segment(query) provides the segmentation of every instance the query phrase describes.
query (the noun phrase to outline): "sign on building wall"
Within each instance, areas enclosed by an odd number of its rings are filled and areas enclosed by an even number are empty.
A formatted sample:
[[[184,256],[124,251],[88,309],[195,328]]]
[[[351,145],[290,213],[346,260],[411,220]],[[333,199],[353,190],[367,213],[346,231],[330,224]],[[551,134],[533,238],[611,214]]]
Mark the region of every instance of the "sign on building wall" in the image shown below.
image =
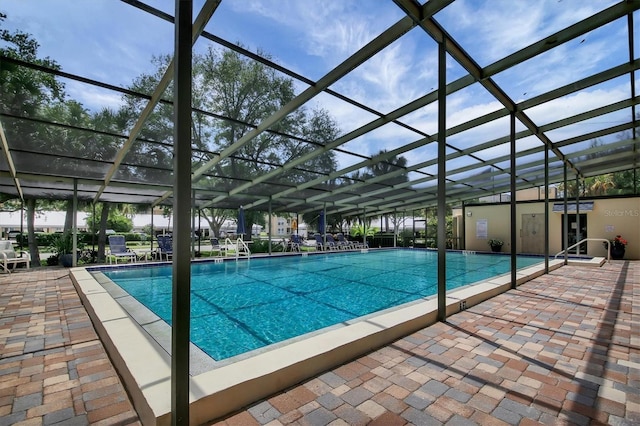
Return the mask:
[[[486,219],[478,219],[476,223],[476,238],[479,239],[484,239],[488,238],[488,220]]]

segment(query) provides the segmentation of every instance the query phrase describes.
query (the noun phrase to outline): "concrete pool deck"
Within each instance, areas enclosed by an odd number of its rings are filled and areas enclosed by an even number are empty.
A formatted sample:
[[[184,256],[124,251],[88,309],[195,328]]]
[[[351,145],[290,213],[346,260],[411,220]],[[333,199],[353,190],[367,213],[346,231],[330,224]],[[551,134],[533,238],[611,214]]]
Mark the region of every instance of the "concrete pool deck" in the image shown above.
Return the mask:
[[[568,266],[536,278],[515,290],[511,290],[449,317],[447,322],[424,327],[379,349],[373,349],[337,368],[325,369],[279,393],[270,392],[267,398],[227,418],[225,424],[409,424],[432,424],[468,420],[474,423],[516,424],[523,420],[540,422],[569,421],[577,424],[588,423],[590,419],[605,423],[640,421],[640,397],[637,392],[640,379],[640,340],[638,328],[640,262],[615,261],[600,268]],[[1,423],[29,420],[52,424],[51,412],[68,422],[79,417],[78,423],[130,424],[138,421],[117,377],[102,348],[65,270],[48,268],[2,276],[2,324],[0,337],[2,374],[0,385],[4,401],[0,406]],[[111,397],[119,404],[86,404],[94,399],[99,377],[83,374],[91,370],[71,358],[75,349],[81,350],[84,345],[102,350],[101,361],[92,367],[111,371],[109,388],[120,395]],[[36,369],[34,359],[43,360],[61,350],[67,358],[57,363],[60,370],[51,377]],[[116,406],[125,411],[106,417],[105,408],[116,411]],[[56,332],[54,325],[60,323],[64,333]]]

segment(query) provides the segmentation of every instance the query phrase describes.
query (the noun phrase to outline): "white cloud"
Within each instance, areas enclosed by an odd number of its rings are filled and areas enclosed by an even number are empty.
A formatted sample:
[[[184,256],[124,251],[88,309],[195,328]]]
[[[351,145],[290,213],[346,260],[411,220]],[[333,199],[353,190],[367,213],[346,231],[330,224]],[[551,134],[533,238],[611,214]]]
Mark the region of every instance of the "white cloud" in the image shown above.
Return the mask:
[[[11,30],[19,29],[32,35],[40,43],[39,56],[48,56],[60,64],[63,71],[119,85],[127,85],[143,72],[148,72],[152,55],[173,53],[173,24],[161,20],[124,3],[104,0],[81,1],[75,0],[52,2],[44,2],[36,0],[7,0],[2,3],[0,10],[7,14],[6,27]]]
[[[603,1],[563,0],[540,0],[536,1],[508,0],[493,0],[481,2],[476,0],[457,0],[436,16],[470,54],[484,66],[496,61],[527,46],[559,31],[564,28],[616,3],[614,0]]]
[[[542,125],[581,113],[590,110],[601,107],[629,97],[629,88],[627,82],[617,86],[605,89],[597,88],[586,90],[563,97],[537,106],[527,110],[527,115],[537,123]]]
[[[381,31],[401,16],[397,8],[379,4],[372,8],[365,2],[354,0],[347,0],[336,2],[314,2],[295,0],[250,0],[250,1],[231,3],[231,7],[244,13],[256,13],[269,19],[280,25],[292,28],[300,35],[300,42],[305,45],[308,53],[322,57],[336,66],[335,58],[344,58],[356,51],[372,39]],[[381,9],[385,9],[389,13],[381,14]]]
[[[72,81],[66,83],[66,91],[70,98],[82,103],[85,108],[95,112],[107,108],[115,111],[119,109],[123,104],[122,96],[119,93],[102,89],[94,86],[90,86],[79,82]]]

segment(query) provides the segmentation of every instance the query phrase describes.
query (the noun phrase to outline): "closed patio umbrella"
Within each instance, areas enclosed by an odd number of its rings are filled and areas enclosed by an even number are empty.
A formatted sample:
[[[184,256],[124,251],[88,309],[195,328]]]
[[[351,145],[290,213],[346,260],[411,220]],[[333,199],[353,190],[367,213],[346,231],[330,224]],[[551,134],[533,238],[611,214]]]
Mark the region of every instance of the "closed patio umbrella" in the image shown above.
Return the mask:
[[[321,211],[319,217],[318,228],[318,232],[321,234],[325,234],[325,218],[324,211]]]
[[[246,233],[245,226],[245,216],[244,211],[242,206],[241,205],[238,212],[237,225],[236,233],[239,235],[243,235]]]

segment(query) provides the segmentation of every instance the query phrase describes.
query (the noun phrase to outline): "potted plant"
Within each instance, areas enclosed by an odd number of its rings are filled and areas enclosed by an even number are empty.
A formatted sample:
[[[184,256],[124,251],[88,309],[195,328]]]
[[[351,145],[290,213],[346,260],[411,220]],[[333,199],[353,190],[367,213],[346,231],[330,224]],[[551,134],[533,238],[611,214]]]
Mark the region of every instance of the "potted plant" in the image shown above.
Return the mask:
[[[496,239],[489,239],[488,242],[489,246],[490,246],[492,251],[495,252],[500,252],[504,243],[503,242],[502,240]]]
[[[63,266],[67,267],[71,267],[73,263],[72,253],[73,249],[73,243],[72,236],[70,232],[65,232],[55,236],[52,241],[51,250],[57,258],[59,263]]]
[[[617,235],[614,239],[610,241],[610,250],[611,258],[618,260],[624,258],[625,250],[627,244],[627,240],[621,237],[621,235]],[[604,243],[606,249],[606,243]]]

